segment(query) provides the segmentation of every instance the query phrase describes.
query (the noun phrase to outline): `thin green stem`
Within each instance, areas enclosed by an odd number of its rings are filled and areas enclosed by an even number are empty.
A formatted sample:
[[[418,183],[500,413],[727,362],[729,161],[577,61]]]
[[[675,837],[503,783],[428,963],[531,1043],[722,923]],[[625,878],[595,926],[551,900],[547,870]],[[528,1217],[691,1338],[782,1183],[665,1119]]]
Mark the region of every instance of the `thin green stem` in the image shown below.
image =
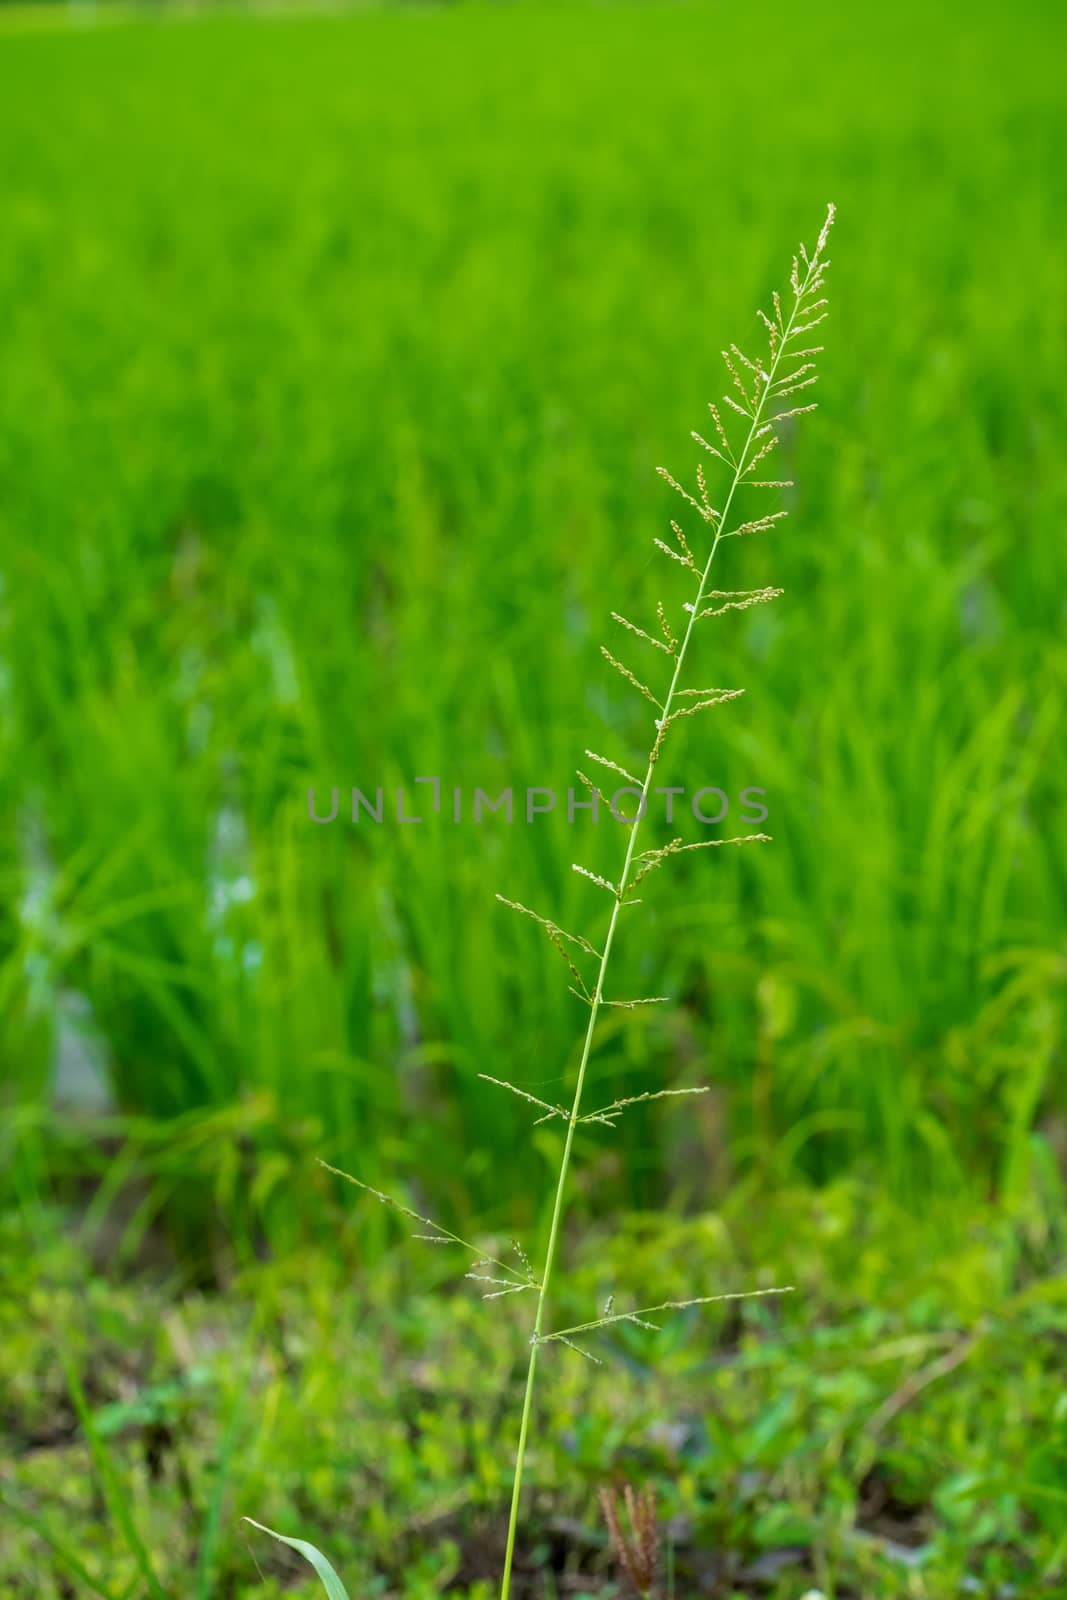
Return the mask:
[[[518,1517],[539,1350],[563,1215],[575,1130],[578,1123],[587,1068],[603,996],[603,989],[621,908],[627,890],[637,842],[658,755],[717,550],[722,538],[730,536],[725,530],[734,498],[743,478],[755,436],[762,423],[777,371],[819,257],[816,249],[770,365],[767,378],[758,397],[745,445],[736,461],[733,477],[721,512],[715,523],[716,530],[678,651],[671,682],[664,701],[641,790],[636,816],[631,824],[629,839],[593,992],[559,1172],[532,1334],[517,1450],[500,1600],[509,1600]]]

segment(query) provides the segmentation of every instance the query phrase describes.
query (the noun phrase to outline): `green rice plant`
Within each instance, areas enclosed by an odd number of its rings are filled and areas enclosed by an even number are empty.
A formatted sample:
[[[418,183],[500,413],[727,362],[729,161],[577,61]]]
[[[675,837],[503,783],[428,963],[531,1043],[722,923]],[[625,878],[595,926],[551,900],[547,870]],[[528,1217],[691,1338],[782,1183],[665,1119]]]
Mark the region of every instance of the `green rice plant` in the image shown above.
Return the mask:
[[[826,524],[848,531],[848,584],[835,538],[747,542],[743,581],[806,598],[722,621],[758,674],[760,714],[720,718],[708,779],[767,785],[775,847],[719,853],[715,895],[698,895],[702,857],[681,857],[654,934],[616,947],[615,982],[679,996],[663,1033],[616,1013],[593,1058],[620,1095],[661,1074],[676,1043],[716,1059],[715,1170],[701,1192],[719,1200],[736,1174],[831,1179],[866,1161],[915,1205],[1023,1170],[1034,1123],[1067,1107],[1062,1039],[1067,746],[1055,736],[1067,675],[1063,523],[1062,164],[1067,112],[1056,77],[1067,11],[1039,0],[1020,21],[986,0],[930,14],[912,0],[855,30],[824,0],[788,52],[767,52],[795,15],[682,5],[531,5],[351,10],[344,17],[212,18],[163,40],[152,20],[7,36],[15,66],[0,111],[9,246],[0,265],[5,351],[0,417],[0,878],[0,1114],[47,1103],[71,1021],[91,1023],[116,1109],[160,1121],[264,1094],[283,1128],[319,1123],[322,1156],[360,1147],[372,1181],[415,1170],[439,1214],[532,1230],[550,1135],[529,1139],[514,1096],[486,1096],[477,1064],[526,1084],[545,1059],[570,1065],[575,1003],[550,969],[559,958],[483,913],[495,888],[581,927],[588,885],[570,871],[559,812],[528,827],[426,828],[309,828],[307,784],[401,782],[425,770],[457,784],[564,774],[613,686],[585,671],[609,572],[630,606],[653,612],[661,576],[634,528],[658,519],[655,438],[684,438],[703,405],[717,328],[770,293],[775,234],[792,238],[813,192],[859,202],[872,222],[852,244],[826,449],[801,432],[794,476]],[[684,1099],[620,1121],[588,1210],[686,1197]],[[0,1186],[44,1180],[53,1154],[46,1127],[0,1158]],[[775,212],[752,219],[753,173],[775,171]],[[243,83],[195,115],[189,83]],[[288,1207],[268,1230],[308,1229],[314,1210]],[[822,72],[831,40],[837,70],[814,97],[795,92]],[[963,28],[969,69],[945,82]],[[514,1174],[513,1197],[497,1181],[502,1152]],[[726,238],[730,270],[707,270]]]
[[[735,701],[744,690],[688,683],[686,667],[699,624],[771,602],[784,592],[778,588],[724,589],[711,587],[711,571],[722,542],[768,532],[787,516],[787,510],[741,509],[743,497],[791,488],[791,481],[773,476],[772,459],[785,425],[817,408],[809,393],[817,382],[816,359],[823,348],[809,338],[827,316],[825,249],[835,213],[832,204],[811,254],[802,246],[791,267],[789,299],[774,292],[771,310],[759,313],[766,335],[766,352],[753,359],[734,344],[722,354],[730,381],[722,411],[711,403],[714,443],[695,432],[693,437],[727,479],[720,507],[715,507],[703,462],[696,468],[695,495],[661,467],[660,473],[702,523],[707,549],[695,549],[681,523],[672,520],[673,544],[656,538],[658,552],[688,573],[692,590],[675,625],[661,599],[647,628],[613,611],[612,618],[668,672],[667,687],[655,689],[604,645],[604,659],[654,708],[643,779],[612,757],[586,750],[587,761],[623,784],[608,796],[583,771],[578,773],[595,812],[601,802],[627,827],[627,844],[619,875],[611,879],[579,862],[572,869],[604,894],[610,907],[599,945],[516,901],[497,895],[503,905],[538,924],[570,971],[572,992],[588,1010],[571,1107],[544,1101],[518,1085],[481,1072],[483,1080],[516,1095],[540,1113],[537,1122],[562,1121],[565,1131],[542,1266],[536,1271],[519,1242],[514,1244],[515,1263],[489,1255],[441,1224],[334,1167],[323,1164],[427,1231],[414,1235],[427,1243],[459,1246],[473,1258],[467,1277],[480,1284],[486,1301],[524,1293],[536,1296],[514,1470],[500,1597],[509,1598],[540,1351],[548,1345],[562,1345],[594,1361],[581,1341],[602,1328],[626,1324],[654,1330],[653,1315],[723,1300],[789,1292],[777,1289],[673,1299],[632,1309],[615,1310],[613,1295],[600,1314],[566,1327],[550,1327],[548,1316],[565,1213],[576,1130],[586,1124],[613,1127],[628,1108],[668,1096],[707,1093],[707,1089],[665,1088],[619,1098],[593,1110],[583,1108],[586,1077],[601,1015],[609,1009],[629,1011],[663,1002],[664,996],[622,998],[606,993],[611,957],[622,915],[640,902],[635,892],[650,875],[680,854],[703,849],[770,842],[762,832],[689,843],[677,836],[661,847],[637,848],[659,760],[677,724]],[[334,1573],[317,1551],[296,1541],[334,1596],[344,1594]],[[634,815],[619,815],[622,795],[638,797]]]

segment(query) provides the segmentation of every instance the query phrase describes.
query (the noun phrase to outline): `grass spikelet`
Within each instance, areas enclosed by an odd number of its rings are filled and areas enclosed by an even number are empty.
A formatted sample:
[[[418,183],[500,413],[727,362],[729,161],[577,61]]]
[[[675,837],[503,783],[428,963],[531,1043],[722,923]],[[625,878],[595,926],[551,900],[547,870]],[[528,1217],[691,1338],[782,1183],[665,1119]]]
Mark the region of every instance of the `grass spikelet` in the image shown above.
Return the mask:
[[[577,863],[572,863],[572,870],[610,893],[614,897],[618,897],[618,887],[604,877]]]
[[[678,642],[668,622],[662,601],[657,601],[657,618],[666,643],[668,652],[672,657],[677,654]]]
[[[656,638],[640,627],[618,613],[613,611],[610,615],[615,622],[655,648],[671,655],[673,651],[669,643]]]
[[[605,768],[623,777],[629,786],[640,786],[640,780],[631,774],[619,764],[586,748],[585,755]]]
[[[783,510],[747,521],[739,525],[729,536],[743,536],[753,533],[767,531],[778,521],[783,519],[789,514]]]
[[[603,644],[600,651],[604,657],[620,674],[627,681],[658,709],[662,709],[661,703],[646,684],[639,680],[633,672],[616,658]]]
[[[726,591],[710,590],[706,592],[705,598],[724,603],[706,608],[697,614],[697,620],[703,620],[718,617],[731,610],[743,610],[765,603],[782,596],[784,590],[773,587],[766,587],[760,590],[748,591]]]
[[[671,559],[692,571],[696,571],[695,563],[687,551],[683,553],[674,550],[661,539],[657,537],[653,541],[655,546]]]

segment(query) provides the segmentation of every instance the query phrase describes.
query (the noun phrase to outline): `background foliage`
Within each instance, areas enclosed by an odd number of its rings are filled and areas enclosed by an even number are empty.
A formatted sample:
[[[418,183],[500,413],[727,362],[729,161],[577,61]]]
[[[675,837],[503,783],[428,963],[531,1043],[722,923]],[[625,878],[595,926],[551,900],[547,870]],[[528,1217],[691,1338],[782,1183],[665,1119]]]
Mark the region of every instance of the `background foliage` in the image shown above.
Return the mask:
[[[265,1297],[256,1261],[341,1238],[353,1208],[309,1170],[313,1153],[490,1228],[536,1225],[555,1137],[476,1079],[486,1069],[557,1099],[581,1020],[549,953],[493,902],[497,889],[581,927],[599,906],[568,865],[619,855],[612,824],[310,824],[306,789],[397,787],[434,773],[448,786],[568,785],[583,747],[625,749],[633,708],[599,655],[613,605],[633,613],[672,589],[650,547],[674,507],[653,466],[687,470],[725,341],[746,338],[794,243],[839,203],[821,414],[790,451],[797,497],[785,536],[730,547],[732,582],[785,587],[779,606],[724,619],[705,644],[708,672],[749,692],[677,751],[678,782],[766,787],[774,846],[660,874],[621,954],[620,986],[679,997],[669,1016],[624,1024],[598,1051],[591,1093],[711,1081],[716,1093],[591,1136],[584,1160],[589,1218],[666,1203],[678,1213],[803,1185],[857,1184],[886,1215],[1015,1215],[1060,1201],[1052,1172],[1063,1149],[1064,803],[1064,333],[1062,12],[1037,0],[1010,16],[988,3],[854,13],[822,0],[800,13],[775,1],[757,11],[709,4],[416,8],[323,17],[124,18],[86,29],[9,17],[1,33],[0,496],[0,1193],[36,1239],[77,1223],[110,1270],[165,1266],[175,1284]],[[384,1218],[360,1213],[353,1273],[389,1272]],[[888,1255],[864,1277],[874,1306],[903,1267]],[[286,1505],[245,1508],[283,1526]]]

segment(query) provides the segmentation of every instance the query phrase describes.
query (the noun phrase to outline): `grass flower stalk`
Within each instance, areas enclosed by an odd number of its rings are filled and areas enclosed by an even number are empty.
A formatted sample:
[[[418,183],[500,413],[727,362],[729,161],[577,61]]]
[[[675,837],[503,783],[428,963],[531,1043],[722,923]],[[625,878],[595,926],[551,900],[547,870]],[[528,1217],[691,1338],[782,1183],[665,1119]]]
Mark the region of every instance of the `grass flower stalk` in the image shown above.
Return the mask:
[[[776,597],[779,591],[711,592],[709,585],[713,564],[723,539],[765,531],[786,514],[782,511],[730,525],[732,509],[742,487],[779,488],[785,483],[753,477],[777,445],[776,424],[815,408],[812,402],[779,408],[779,402],[815,385],[815,347],[798,348],[799,340],[825,318],[825,250],[835,211],[831,205],[812,254],[802,248],[791,273],[792,307],[786,315],[776,293],[773,315],[761,314],[769,342],[766,358],[751,360],[734,347],[723,353],[733,392],[724,397],[728,409],[748,419],[741,450],[735,450],[719,410],[711,406],[718,444],[693,436],[731,472],[721,510],[711,507],[703,467],[697,469],[697,496],[692,495],[665,472],[661,472],[713,532],[703,567],[698,567],[683,531],[673,523],[678,549],[657,540],[658,547],[697,576],[695,596],[686,606],[687,619],[679,641],[674,641],[661,607],[659,611],[667,652],[674,657],[673,672],[659,711],[619,878],[610,888],[614,900],[588,1006],[589,1012],[560,1163],[543,1266],[536,1288],[537,1297],[519,1429],[500,1600],[509,1600],[539,1357],[543,1345],[615,1320],[640,1319],[641,1313],[623,1313],[555,1334],[544,1332],[565,1212],[576,1128],[581,1123],[584,1089],[621,910],[639,876],[656,866],[671,850],[638,853],[638,841],[657,762],[672,723],[681,715],[720,703],[725,696],[712,690],[693,707],[677,705],[696,624],[709,616]],[[607,659],[648,699],[656,697],[606,650]],[[618,621],[659,648],[659,642],[622,618]],[[765,835],[752,835],[729,843],[763,842]],[[706,606],[709,599],[726,604]]]
[[[621,1322],[656,1330],[649,1317],[672,1310],[789,1292],[786,1288],[697,1296],[616,1312],[610,1299],[601,1316],[566,1327],[546,1330],[564,1217],[577,1127],[589,1123],[613,1127],[628,1108],[668,1096],[707,1092],[703,1089],[664,1088],[620,1099],[591,1111],[582,1111],[587,1072],[602,1010],[660,1003],[664,997],[608,998],[605,988],[621,912],[645,878],[679,854],[702,849],[770,842],[764,833],[687,843],[678,837],[659,847],[637,849],[656,766],[673,725],[733,701],[744,691],[683,684],[692,639],[700,623],[778,599],[781,589],[723,590],[710,588],[711,570],[722,541],[761,532],[776,527],[787,512],[734,515],[739,493],[792,487],[782,480],[765,477],[767,459],[779,444],[778,424],[816,409],[814,401],[792,399],[816,384],[815,359],[822,347],[800,342],[825,319],[826,244],[835,213],[831,205],[811,255],[801,246],[790,276],[792,307],[785,313],[779,293],[773,296],[773,314],[759,312],[767,337],[767,353],[752,359],[733,344],[723,355],[732,391],[723,397],[725,412],[710,404],[717,443],[694,433],[693,438],[728,474],[721,510],[711,504],[704,464],[697,466],[695,495],[660,468],[661,475],[698,515],[710,537],[706,556],[699,562],[680,523],[672,521],[673,545],[656,538],[657,549],[691,573],[695,591],[683,605],[685,624],[676,635],[661,600],[649,629],[612,612],[613,620],[629,634],[673,663],[663,699],[613,652],[602,646],[604,658],[657,712],[642,780],[612,758],[587,750],[585,755],[601,769],[625,780],[627,792],[639,795],[618,880],[613,881],[577,862],[572,869],[611,897],[611,907],[602,948],[516,901],[497,895],[503,906],[538,924],[570,969],[572,992],[589,1007],[571,1107],[545,1102],[521,1086],[481,1073],[483,1081],[512,1093],[541,1113],[537,1121],[563,1120],[566,1127],[542,1268],[537,1274],[519,1243],[512,1246],[518,1264],[489,1254],[440,1223],[340,1169],[320,1163],[420,1228],[414,1237],[430,1244],[461,1248],[472,1262],[467,1274],[488,1301],[531,1292],[536,1298],[515,1460],[500,1595],[509,1600],[541,1348],[554,1342],[596,1361],[578,1340]],[[273,1535],[301,1552],[315,1567],[332,1597],[345,1600],[343,1587],[323,1555],[305,1542]],[[640,1525],[645,1546],[653,1549],[650,1502],[642,1502]],[[743,443],[735,447],[725,419],[744,418]],[[595,799],[604,797],[590,778],[578,772]],[[596,962],[594,978],[584,976],[581,961]]]

